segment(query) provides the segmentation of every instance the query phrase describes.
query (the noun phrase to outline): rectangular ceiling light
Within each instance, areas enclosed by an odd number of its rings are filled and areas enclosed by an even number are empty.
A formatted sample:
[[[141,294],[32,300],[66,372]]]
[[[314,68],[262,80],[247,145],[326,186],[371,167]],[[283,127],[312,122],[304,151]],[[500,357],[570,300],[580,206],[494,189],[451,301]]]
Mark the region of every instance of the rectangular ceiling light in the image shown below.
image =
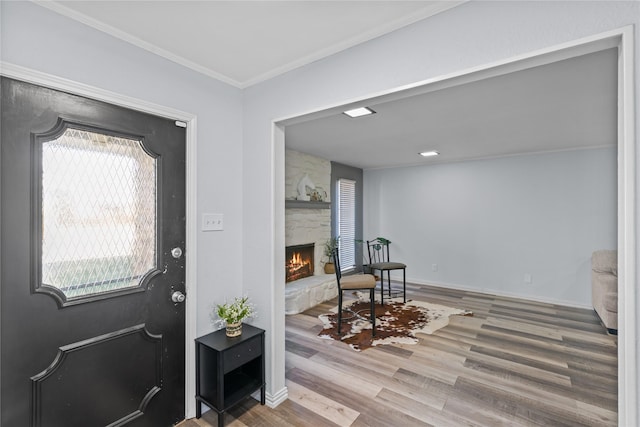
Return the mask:
[[[352,118],[355,118],[372,114],[376,112],[371,109],[367,107],[361,107],[355,109],[344,111],[343,113]]]
[[[419,153],[421,156],[426,157],[436,156],[439,155],[439,152],[435,151],[426,151]]]

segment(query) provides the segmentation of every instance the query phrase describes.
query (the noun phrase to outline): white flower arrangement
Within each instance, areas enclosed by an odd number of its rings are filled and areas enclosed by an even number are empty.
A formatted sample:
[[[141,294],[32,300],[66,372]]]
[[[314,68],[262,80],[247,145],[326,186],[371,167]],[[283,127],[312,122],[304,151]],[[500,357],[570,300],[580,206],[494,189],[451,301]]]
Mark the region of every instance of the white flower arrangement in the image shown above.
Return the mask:
[[[248,302],[248,297],[236,297],[233,303],[225,303],[216,305],[215,313],[220,320],[225,322],[227,325],[241,322],[245,319],[255,317],[256,313],[254,304]]]

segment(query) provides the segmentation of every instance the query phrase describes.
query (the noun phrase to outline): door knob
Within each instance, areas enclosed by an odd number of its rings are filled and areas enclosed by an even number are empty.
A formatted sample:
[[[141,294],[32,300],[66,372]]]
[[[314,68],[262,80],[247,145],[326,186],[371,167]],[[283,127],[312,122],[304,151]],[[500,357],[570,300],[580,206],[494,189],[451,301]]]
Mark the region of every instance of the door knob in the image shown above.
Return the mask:
[[[178,259],[181,257],[183,252],[181,248],[180,247],[176,247],[171,250],[171,256],[172,254],[173,258]]]
[[[171,294],[171,298],[174,303],[181,303],[185,301],[186,296],[180,291],[175,291]]]

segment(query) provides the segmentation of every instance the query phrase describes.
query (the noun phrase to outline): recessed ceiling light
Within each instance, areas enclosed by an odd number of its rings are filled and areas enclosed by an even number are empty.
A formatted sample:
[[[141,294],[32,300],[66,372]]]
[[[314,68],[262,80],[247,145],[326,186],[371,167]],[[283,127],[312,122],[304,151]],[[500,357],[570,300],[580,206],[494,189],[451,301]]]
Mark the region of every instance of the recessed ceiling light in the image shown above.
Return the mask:
[[[375,114],[375,111],[367,107],[361,107],[355,109],[344,111],[343,113],[352,118],[355,118],[372,114]]]
[[[426,151],[419,153],[421,156],[426,157],[436,156],[439,155],[439,152],[435,151]]]

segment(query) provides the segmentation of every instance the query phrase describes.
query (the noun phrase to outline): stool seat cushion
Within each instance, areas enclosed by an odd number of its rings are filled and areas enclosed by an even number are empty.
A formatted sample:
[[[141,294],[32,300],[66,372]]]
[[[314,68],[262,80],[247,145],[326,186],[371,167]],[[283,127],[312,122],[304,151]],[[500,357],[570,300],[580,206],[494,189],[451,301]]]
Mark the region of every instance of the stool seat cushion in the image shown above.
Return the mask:
[[[406,264],[398,262],[381,262],[377,263],[369,264],[369,268],[376,270],[385,270],[402,269],[406,268]]]
[[[341,289],[364,289],[375,288],[376,284],[375,277],[370,274],[359,274],[357,275],[343,276],[339,281]]]

